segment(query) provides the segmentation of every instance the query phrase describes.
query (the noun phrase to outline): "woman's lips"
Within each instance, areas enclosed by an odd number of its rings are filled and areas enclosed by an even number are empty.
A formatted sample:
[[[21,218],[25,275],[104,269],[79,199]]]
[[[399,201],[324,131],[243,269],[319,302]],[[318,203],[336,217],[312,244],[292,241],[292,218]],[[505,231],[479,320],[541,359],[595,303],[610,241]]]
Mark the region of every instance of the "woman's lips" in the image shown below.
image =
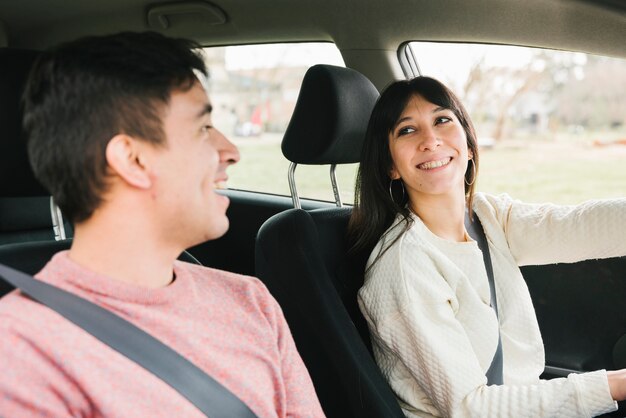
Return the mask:
[[[445,166],[449,164],[451,162],[452,158],[451,157],[447,157],[442,159],[425,162],[417,165],[417,168],[423,170],[429,170]]]

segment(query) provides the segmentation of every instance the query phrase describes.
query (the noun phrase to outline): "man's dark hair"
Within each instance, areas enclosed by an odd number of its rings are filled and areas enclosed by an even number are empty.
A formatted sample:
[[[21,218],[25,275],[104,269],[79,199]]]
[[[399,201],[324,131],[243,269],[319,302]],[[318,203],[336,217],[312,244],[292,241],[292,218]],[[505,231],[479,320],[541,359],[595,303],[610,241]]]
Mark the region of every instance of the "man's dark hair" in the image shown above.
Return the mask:
[[[102,201],[102,197],[107,188],[107,167],[105,152],[109,140],[120,133],[156,144],[164,144],[165,139],[161,120],[172,90],[189,90],[196,80],[194,69],[206,76],[207,70],[198,50],[199,46],[190,40],[169,38],[154,32],[137,33],[125,32],[113,35],[83,38],[59,46],[42,54],[33,67],[24,95],[24,128],[27,135],[29,158],[36,177],[49,191],[65,215],[76,224],[89,218]]]

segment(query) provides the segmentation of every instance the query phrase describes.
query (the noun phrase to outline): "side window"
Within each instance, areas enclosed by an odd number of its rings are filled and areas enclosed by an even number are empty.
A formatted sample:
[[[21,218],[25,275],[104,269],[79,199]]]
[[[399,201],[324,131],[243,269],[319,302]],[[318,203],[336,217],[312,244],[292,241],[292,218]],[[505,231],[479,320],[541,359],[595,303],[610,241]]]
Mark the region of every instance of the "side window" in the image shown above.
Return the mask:
[[[295,43],[216,47],[204,49],[210,74],[210,92],[214,107],[213,119],[216,127],[238,146],[241,154],[241,162],[229,170],[229,188],[250,190],[283,195],[290,195],[287,177],[289,163],[282,154],[280,145],[296,103],[303,78],[308,68],[316,64],[344,65],[341,55],[333,43]],[[334,201],[328,166],[297,166],[296,181],[300,197]],[[352,202],[355,167],[337,167],[337,177],[342,198],[346,202]]]
[[[448,85],[459,97],[472,117],[479,138],[481,167],[477,190],[493,193],[505,193],[526,201],[572,204],[593,198],[623,197],[626,191],[626,60],[579,53],[509,46],[411,42],[403,52],[405,72],[411,74],[411,70],[436,78]]]

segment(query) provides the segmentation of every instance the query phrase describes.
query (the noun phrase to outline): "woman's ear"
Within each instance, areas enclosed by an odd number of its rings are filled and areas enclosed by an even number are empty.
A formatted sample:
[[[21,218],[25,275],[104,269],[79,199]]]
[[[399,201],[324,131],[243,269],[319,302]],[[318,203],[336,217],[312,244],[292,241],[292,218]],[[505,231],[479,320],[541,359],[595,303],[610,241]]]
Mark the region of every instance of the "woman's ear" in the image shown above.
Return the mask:
[[[106,160],[111,170],[128,184],[134,187],[143,189],[147,189],[151,187],[152,183],[148,172],[148,168],[143,160],[144,156],[142,154],[143,147],[134,139],[128,135],[120,134],[113,137],[108,143],[106,149]]]
[[[395,167],[392,167],[392,168],[389,173],[389,176],[392,180],[396,180],[400,178],[401,177],[399,173],[398,172]]]

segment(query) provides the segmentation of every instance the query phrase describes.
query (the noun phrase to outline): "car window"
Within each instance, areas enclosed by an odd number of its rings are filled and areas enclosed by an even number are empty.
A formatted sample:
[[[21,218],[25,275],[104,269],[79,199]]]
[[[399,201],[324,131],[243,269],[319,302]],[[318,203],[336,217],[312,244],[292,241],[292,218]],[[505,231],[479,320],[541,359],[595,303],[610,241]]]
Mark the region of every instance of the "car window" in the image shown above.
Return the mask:
[[[229,188],[258,191],[284,195],[290,195],[287,177],[289,163],[280,151],[280,144],[294,109],[304,75],[308,68],[316,64],[326,64],[345,66],[339,50],[333,43],[293,43],[214,47],[204,49],[210,73],[209,88],[215,106],[213,120],[215,125],[240,148],[241,161],[229,171]],[[308,166],[298,165],[295,174],[297,189],[300,197],[334,201],[328,166]],[[338,186],[344,202],[352,202],[356,167],[350,165],[337,167]]]
[[[493,193],[508,193],[513,197],[527,201],[572,204],[594,198],[622,197],[626,188],[626,74],[626,60],[586,54],[533,48],[494,45],[412,42],[399,54],[406,74],[418,73],[439,79],[451,88],[465,105],[475,125],[481,149],[480,159],[481,167],[477,190]]]

